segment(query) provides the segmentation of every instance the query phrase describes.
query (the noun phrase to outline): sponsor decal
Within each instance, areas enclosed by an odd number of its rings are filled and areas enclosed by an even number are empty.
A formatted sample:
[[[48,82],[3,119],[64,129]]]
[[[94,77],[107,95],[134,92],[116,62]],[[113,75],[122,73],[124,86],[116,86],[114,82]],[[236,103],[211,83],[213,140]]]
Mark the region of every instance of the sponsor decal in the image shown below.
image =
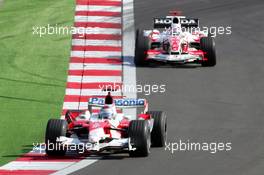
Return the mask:
[[[155,24],[171,24],[172,23],[172,19],[170,18],[155,18],[154,21]]]
[[[193,25],[198,24],[198,19],[190,19],[184,18],[180,20],[180,23],[184,25]]]
[[[173,21],[173,19],[171,18],[154,18],[154,23],[157,24],[171,24]],[[198,24],[198,19],[192,19],[184,18],[180,18],[180,23],[184,25],[191,25]]]
[[[145,102],[145,100],[143,99],[114,99],[114,102],[116,106],[144,106]],[[105,103],[105,99],[103,98],[92,97],[94,98],[90,98],[89,103],[89,104],[104,105]]]

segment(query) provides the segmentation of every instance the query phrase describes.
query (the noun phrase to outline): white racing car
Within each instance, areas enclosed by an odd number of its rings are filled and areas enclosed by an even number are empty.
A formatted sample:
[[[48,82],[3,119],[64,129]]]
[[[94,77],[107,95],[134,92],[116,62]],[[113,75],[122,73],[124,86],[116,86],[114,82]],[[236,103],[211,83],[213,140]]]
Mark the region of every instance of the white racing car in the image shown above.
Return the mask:
[[[167,135],[167,119],[165,113],[161,111],[148,111],[148,102],[144,99],[117,99],[113,100],[110,93],[104,98],[100,98],[94,97],[89,100],[88,110],[71,110],[67,112],[64,119],[50,119],[47,124],[45,141],[46,147],[46,153],[50,156],[65,155],[67,150],[76,150],[80,153],[80,150],[91,153],[98,153],[104,151],[127,151],[132,156],[149,156],[151,146],[164,147]],[[142,108],[143,112],[136,116],[129,116],[122,113],[117,113],[117,108],[121,109],[128,108]],[[93,112],[95,107],[100,108],[98,112]]]
[[[186,16],[182,16],[177,12],[173,11],[170,15],[163,18],[154,18],[154,30],[137,30],[136,36],[135,59],[135,64],[138,66],[146,65],[148,63],[167,63],[180,64],[195,63],[200,64],[203,66],[215,66],[216,62],[215,43],[213,38],[205,31],[200,31],[199,24],[199,20],[192,18],[187,18]]]

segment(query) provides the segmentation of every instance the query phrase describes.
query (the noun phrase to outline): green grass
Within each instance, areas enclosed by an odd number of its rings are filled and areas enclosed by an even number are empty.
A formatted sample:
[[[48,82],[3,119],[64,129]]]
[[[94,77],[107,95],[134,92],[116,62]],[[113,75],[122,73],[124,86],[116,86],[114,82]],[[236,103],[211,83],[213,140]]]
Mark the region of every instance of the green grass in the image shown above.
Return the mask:
[[[58,24],[62,26],[70,26],[73,24],[74,10],[74,0],[5,0],[3,6],[0,7],[0,116],[0,166],[22,154],[29,151],[33,142],[42,142],[44,139],[44,134],[47,120],[52,117],[59,117],[61,111],[65,89],[69,56],[70,55],[71,35],[47,35],[41,38],[37,35],[33,35],[33,26],[47,26],[47,24]]]

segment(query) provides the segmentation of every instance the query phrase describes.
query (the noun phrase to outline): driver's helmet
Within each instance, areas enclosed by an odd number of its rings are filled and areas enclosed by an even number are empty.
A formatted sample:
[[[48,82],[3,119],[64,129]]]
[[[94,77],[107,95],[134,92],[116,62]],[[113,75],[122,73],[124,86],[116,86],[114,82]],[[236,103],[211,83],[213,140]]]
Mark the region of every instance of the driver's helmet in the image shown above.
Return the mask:
[[[150,33],[150,36],[149,36],[153,41],[157,41],[160,37],[160,31],[155,29]]]
[[[115,106],[113,105],[106,105],[102,107],[99,114],[99,117],[103,119],[111,119],[115,117],[116,113]]]
[[[181,32],[181,25],[179,24],[172,24],[172,29],[171,34],[174,36],[178,36]]]

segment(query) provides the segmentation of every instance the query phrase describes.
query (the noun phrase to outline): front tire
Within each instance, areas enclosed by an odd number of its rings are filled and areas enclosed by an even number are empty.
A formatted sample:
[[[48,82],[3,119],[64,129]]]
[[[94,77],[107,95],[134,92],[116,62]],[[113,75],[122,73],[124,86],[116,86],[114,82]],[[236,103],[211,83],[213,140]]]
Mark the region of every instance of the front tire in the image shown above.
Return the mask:
[[[153,129],[151,133],[151,136],[152,146],[157,147],[164,147],[167,139],[167,117],[165,113],[166,112],[160,111],[150,111],[146,113],[151,115],[151,116],[154,120]]]
[[[148,37],[145,37],[144,34],[143,30],[141,30],[137,29],[136,34],[135,57],[134,62],[136,66],[142,66],[146,65],[147,61],[145,60],[147,55],[146,53],[149,49],[149,42]]]
[[[202,66],[207,67],[212,67],[216,65],[216,58],[215,43],[213,38],[211,37],[202,37],[200,40],[200,46],[202,51],[206,52],[205,54],[205,58],[209,59],[207,61],[202,61]]]
[[[137,149],[134,151],[130,151],[129,153],[131,157],[145,157],[149,155],[150,151],[151,141],[150,130],[148,122],[144,120],[132,120],[130,123],[128,133],[129,131],[129,136],[131,140],[131,144]]]
[[[66,151],[67,150],[58,144],[60,143],[57,143],[56,139],[61,136],[66,136],[68,125],[66,121],[61,119],[50,119],[48,122],[46,130],[45,138],[46,150],[46,154],[50,156],[61,156],[65,155]]]

